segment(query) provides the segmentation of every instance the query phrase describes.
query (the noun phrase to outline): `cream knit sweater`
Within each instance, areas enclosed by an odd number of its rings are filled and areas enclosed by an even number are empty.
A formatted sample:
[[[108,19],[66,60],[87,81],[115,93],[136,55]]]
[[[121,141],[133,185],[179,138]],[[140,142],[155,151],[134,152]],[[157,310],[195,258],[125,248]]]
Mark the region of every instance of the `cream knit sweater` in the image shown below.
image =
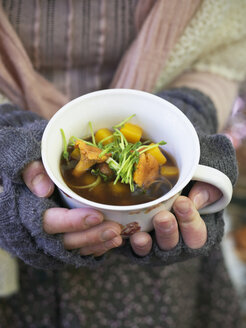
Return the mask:
[[[246,78],[246,0],[204,0],[177,43],[173,49],[167,62],[161,73],[155,89],[160,90],[165,87],[170,83],[179,75],[185,71],[191,69],[199,71],[215,73],[231,80],[242,81]]]

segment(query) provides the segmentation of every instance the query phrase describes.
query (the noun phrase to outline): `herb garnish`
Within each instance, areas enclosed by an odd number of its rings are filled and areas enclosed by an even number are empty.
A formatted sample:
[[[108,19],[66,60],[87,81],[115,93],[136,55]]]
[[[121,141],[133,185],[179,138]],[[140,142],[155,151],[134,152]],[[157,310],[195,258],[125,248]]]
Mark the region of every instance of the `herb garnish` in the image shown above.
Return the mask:
[[[91,133],[92,142],[82,139],[86,144],[100,148],[102,151],[99,156],[100,157],[106,154],[110,154],[110,157],[105,161],[114,172],[116,177],[113,184],[115,184],[119,181],[122,183],[129,184],[131,190],[133,193],[135,186],[133,179],[133,175],[137,164],[138,164],[140,155],[145,152],[160,145],[167,144],[163,141],[149,145],[150,141],[139,141],[135,143],[131,143],[127,141],[125,137],[120,130],[131,118],[136,114],[132,115],[113,127],[113,134],[96,143],[91,121],[89,122],[89,126]],[[67,147],[64,131],[61,129],[64,147],[63,156],[67,161],[68,156]],[[92,174],[97,176],[106,180],[106,176],[105,176],[98,171],[93,168],[91,170]],[[69,139],[69,145],[75,145],[76,140],[80,140],[74,136]],[[104,145],[104,141],[110,138],[114,140],[108,144]]]
[[[63,156],[66,161],[68,161],[69,155],[68,151],[67,150],[67,144],[65,134],[63,129],[60,129],[62,135],[63,147]]]

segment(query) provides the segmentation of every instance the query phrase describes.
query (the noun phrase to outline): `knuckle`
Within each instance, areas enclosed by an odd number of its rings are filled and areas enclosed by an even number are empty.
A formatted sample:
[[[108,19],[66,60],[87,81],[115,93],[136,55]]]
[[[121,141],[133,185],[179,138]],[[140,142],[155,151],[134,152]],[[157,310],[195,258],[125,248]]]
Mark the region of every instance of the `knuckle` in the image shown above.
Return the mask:
[[[184,230],[185,228],[188,229],[193,227],[197,227],[203,221],[198,211],[196,210],[194,210],[194,212],[186,216],[185,216],[181,219],[179,219],[179,223],[182,227]]]
[[[190,200],[183,202],[183,201],[175,205],[174,210],[179,224],[183,225],[187,225],[192,224],[196,221],[200,219],[201,219],[200,215],[198,211],[193,204],[191,200]]]
[[[81,231],[85,229],[85,220],[83,216],[81,216],[77,209],[64,209],[63,213],[62,211],[62,216],[60,219],[60,220],[62,223],[66,232],[72,232]]]
[[[93,254],[93,249],[89,247],[84,247],[80,248],[80,255],[86,256],[89,255]]]
[[[43,223],[43,230],[48,234],[53,234],[54,232],[53,226],[46,222],[47,223]]]
[[[119,247],[122,243],[122,238],[119,236],[118,236],[113,239],[104,243],[105,248],[108,249]]]
[[[104,253],[108,250],[106,246],[102,243],[100,244],[89,246],[82,247],[80,250],[80,254],[83,255],[88,255],[100,253]]]
[[[160,216],[160,217],[155,219],[153,223],[154,225],[154,227],[157,233],[164,234],[169,234],[177,230],[177,222],[175,216],[171,213],[169,212],[168,216]]]
[[[90,236],[89,232],[85,231],[83,232],[81,232],[81,239],[79,247],[83,247],[87,246],[85,247],[92,246],[94,243],[94,238],[90,238]]]
[[[178,228],[177,224],[173,224],[170,228],[166,229],[165,228],[161,230],[162,229],[157,230],[156,235],[157,233],[158,238],[162,240],[171,240],[175,239],[177,234],[178,234]]]
[[[70,234],[64,234],[63,237],[63,244],[65,249],[70,249],[74,248],[72,246],[71,239],[69,235]]]
[[[54,226],[53,228],[52,220],[50,220],[52,213],[51,209],[47,209],[49,210],[46,210],[43,216],[43,229],[46,233],[50,234],[54,233]]]
[[[181,232],[185,243],[188,247],[192,249],[196,249],[200,248],[206,243],[207,239],[207,229],[205,224],[203,220],[202,220],[198,222],[197,223],[197,224],[191,227],[189,228],[191,229],[182,229],[181,227]]]
[[[105,253],[108,249],[109,248],[106,248],[104,244],[99,244],[97,245],[96,245],[92,247],[89,248],[89,251],[82,251],[87,254],[83,254],[85,255],[89,255],[94,254],[94,256],[96,256],[95,254],[101,254]]]
[[[113,221],[105,221],[103,224],[105,229],[105,227],[108,229],[112,228],[114,230],[118,233],[119,233],[121,232],[121,228],[119,224]]]
[[[98,249],[97,247],[95,251],[94,249],[94,253],[100,254],[98,253],[104,253],[110,249],[103,243],[103,245],[102,243]]]
[[[94,227],[84,231],[83,234],[83,245],[86,246],[94,246],[98,244],[101,244],[101,237],[102,231],[103,231],[101,226],[97,226],[95,227]]]
[[[65,233],[63,237],[63,241],[65,248],[70,249],[75,249],[85,247],[90,245],[87,240],[87,234],[82,232],[83,233]]]
[[[31,176],[36,174],[41,171],[44,172],[44,168],[42,163],[40,162],[42,161],[34,161],[32,162],[27,164],[24,168],[22,172],[23,178],[25,179],[31,177]]]
[[[67,216],[69,217],[66,217],[65,225],[68,231],[76,231],[77,228],[78,230],[78,220],[73,220],[75,219],[71,218],[71,216]]]
[[[213,202],[221,198],[222,196],[222,192],[216,187],[212,185],[209,185],[209,202]]]

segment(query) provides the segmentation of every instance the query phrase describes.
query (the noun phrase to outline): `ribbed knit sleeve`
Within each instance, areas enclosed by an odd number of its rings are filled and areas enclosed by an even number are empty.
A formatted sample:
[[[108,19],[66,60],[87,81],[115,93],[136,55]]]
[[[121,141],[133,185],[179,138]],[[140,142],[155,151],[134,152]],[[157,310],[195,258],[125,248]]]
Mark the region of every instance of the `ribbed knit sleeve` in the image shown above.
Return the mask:
[[[22,179],[21,172],[25,165],[34,160],[39,160],[41,156],[40,141],[47,121],[42,119],[35,114],[30,112],[20,110],[14,106],[10,105],[0,105],[0,176],[3,186],[3,192],[0,193],[0,247],[23,260],[26,263],[38,268],[55,269],[62,268],[66,263],[77,267],[84,266],[96,266],[100,261],[91,256],[80,256],[77,251],[68,251],[64,249],[62,238],[62,234],[49,235],[44,232],[42,225],[42,218],[44,213],[48,208],[61,206],[59,199],[55,192],[50,199],[37,197],[27,188]]]
[[[158,95],[167,100],[176,106],[188,117],[195,127],[198,134],[201,148],[200,164],[202,164],[216,168],[226,174],[230,179],[234,185],[237,177],[237,167],[235,151],[231,143],[228,138],[220,134],[216,134],[217,128],[217,124],[216,111],[213,104],[210,99],[199,91],[187,88],[178,88],[165,91]],[[206,224],[207,230],[207,240],[204,246],[199,249],[192,249],[186,246],[180,233],[179,243],[172,250],[164,251],[160,249],[156,241],[154,230],[151,234],[153,239],[153,246],[151,251],[146,257],[139,257],[134,254],[128,241],[121,250],[126,256],[130,257],[132,261],[141,264],[149,264],[158,265],[169,264],[185,260],[197,256],[209,255],[214,248],[218,246],[222,238],[224,231],[223,211],[213,214],[203,215],[202,217]]]

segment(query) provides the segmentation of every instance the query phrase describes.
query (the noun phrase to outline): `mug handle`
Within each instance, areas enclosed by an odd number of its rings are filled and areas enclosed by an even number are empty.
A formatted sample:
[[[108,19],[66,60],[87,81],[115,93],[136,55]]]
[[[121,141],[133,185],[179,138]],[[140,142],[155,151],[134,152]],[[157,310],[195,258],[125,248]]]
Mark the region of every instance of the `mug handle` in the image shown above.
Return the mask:
[[[195,180],[211,184],[218,188],[222,193],[223,194],[221,198],[217,201],[199,210],[200,215],[201,214],[209,214],[217,212],[222,210],[229,204],[232,197],[233,187],[232,189],[232,184],[230,180],[225,174],[218,170],[214,168],[199,164],[193,176],[192,180]]]

